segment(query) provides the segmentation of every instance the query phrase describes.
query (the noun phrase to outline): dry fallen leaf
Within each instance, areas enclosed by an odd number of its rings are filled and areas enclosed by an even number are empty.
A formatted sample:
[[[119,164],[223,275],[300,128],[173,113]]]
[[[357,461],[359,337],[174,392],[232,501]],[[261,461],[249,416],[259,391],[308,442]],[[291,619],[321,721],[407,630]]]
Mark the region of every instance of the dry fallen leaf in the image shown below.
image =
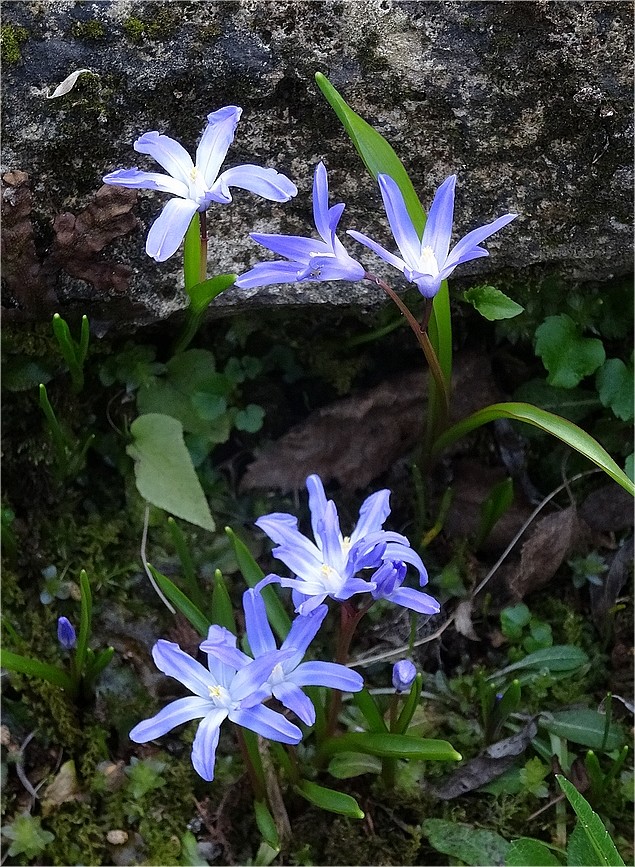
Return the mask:
[[[300,489],[310,473],[319,473],[325,483],[335,480],[351,490],[365,487],[374,479],[387,470],[416,444],[423,432],[425,375],[423,371],[414,371],[386,381],[372,389],[337,401],[312,413],[307,419],[292,428],[277,441],[264,448],[247,470],[241,484],[242,489],[276,488],[286,492]]]
[[[80,75],[84,73],[89,73],[92,71],[88,69],[79,69],[67,76],[55,89],[52,94],[47,94],[47,99],[52,99],[60,97],[71,91]]]
[[[73,760],[69,760],[62,765],[53,780],[47,787],[42,800],[42,811],[44,816],[50,815],[58,807],[64,803],[71,801],[83,800],[86,796],[82,792],[77,779],[75,764]]]
[[[577,510],[575,505],[561,511],[552,513],[536,523],[522,547],[519,561],[509,564],[505,574],[505,579],[511,595],[517,600],[521,600],[528,594],[547,585],[567,556],[571,554],[584,536],[584,531],[578,519]]]
[[[478,641],[480,640],[474,629],[472,621],[473,600],[469,599],[460,601],[455,610],[454,619],[454,627],[459,634],[473,641]]]

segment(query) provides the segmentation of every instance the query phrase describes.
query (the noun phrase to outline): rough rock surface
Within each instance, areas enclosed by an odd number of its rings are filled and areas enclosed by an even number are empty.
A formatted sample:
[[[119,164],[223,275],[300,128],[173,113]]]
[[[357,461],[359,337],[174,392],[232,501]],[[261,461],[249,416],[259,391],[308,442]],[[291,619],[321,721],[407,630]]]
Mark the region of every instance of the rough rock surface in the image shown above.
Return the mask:
[[[280,206],[237,190],[232,206],[214,206],[209,213],[211,271],[242,271],[261,257],[247,235],[249,230],[306,234],[312,225],[310,195],[313,166],[321,158],[327,163],[334,200],[348,202],[341,228],[356,228],[391,244],[378,193],[339,124],[314,84],[314,72],[323,70],[352,106],[388,138],[405,164],[426,208],[437,185],[451,172],[459,173],[455,231],[457,235],[510,210],[522,216],[487,244],[493,256],[463,266],[460,276],[465,283],[494,272],[547,276],[556,272],[571,281],[604,281],[632,269],[631,229],[632,197],[632,4],[624,2],[392,2],[385,0],[306,2],[239,0],[232,2],[35,2],[5,3],[3,21],[3,173],[27,173],[31,197],[17,232],[25,247],[12,251],[16,233],[6,238],[6,255],[34,278],[34,292],[5,288],[4,303],[16,320],[50,316],[52,296],[60,309],[79,309],[105,322],[158,320],[184,307],[179,256],[159,265],[144,254],[145,233],[166,196],[141,192],[126,231],[99,250],[86,251],[81,234],[76,237],[82,268],[47,261],[60,242],[54,226],[71,222],[91,206],[105,172],[121,167],[157,168],[150,159],[134,153],[131,143],[143,132],[155,128],[182,141],[192,153],[208,112],[227,104],[242,105],[244,113],[225,166],[251,162],[277,167],[295,180],[300,192],[294,201]],[[214,305],[219,313],[245,304],[348,305],[367,308],[385,299],[371,284],[307,283],[250,291],[228,290]],[[79,68],[90,69],[66,96],[46,98],[63,79]],[[374,256],[351,241],[363,263],[382,273]],[[8,184],[2,192],[7,213],[15,206],[15,188]],[[90,282],[89,252],[100,283]],[[103,281],[110,261],[117,279]]]

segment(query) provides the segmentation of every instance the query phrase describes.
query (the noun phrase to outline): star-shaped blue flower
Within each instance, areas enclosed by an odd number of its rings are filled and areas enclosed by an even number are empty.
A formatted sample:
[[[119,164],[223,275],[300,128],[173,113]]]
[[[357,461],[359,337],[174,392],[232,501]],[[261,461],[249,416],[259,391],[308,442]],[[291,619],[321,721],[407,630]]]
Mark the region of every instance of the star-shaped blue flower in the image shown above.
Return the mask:
[[[288,178],[272,169],[249,164],[235,167],[218,174],[234,136],[235,130],[243,109],[235,106],[227,106],[208,115],[207,124],[197,149],[195,163],[182,145],[173,139],[156,131],[145,133],[134,142],[134,149],[140,153],[151,155],[169,174],[142,171],[135,168],[114,171],[103,178],[104,183],[132,188],[157,190],[173,194],[150,229],[146,243],[146,252],[157,261],[165,261],[176,252],[195,213],[206,211],[212,202],[226,204],[232,201],[230,187],[240,187],[275,202],[285,202],[297,194],[297,188]]]
[[[325,166],[320,162],[315,169],[313,189],[313,211],[315,224],[322,240],[304,237],[270,234],[250,233],[251,238],[266,248],[288,260],[257,263],[251,270],[239,276],[234,285],[239,288],[252,288],[280,283],[339,280],[357,281],[363,279],[366,270],[349,255],[335,234],[345,206],[342,202],[329,208],[328,178]]]
[[[407,280],[416,284],[424,297],[431,298],[439,291],[441,284],[454,270],[458,265],[476,258],[488,256],[489,252],[480,246],[481,242],[516,218],[517,214],[508,214],[466,234],[449,253],[452,230],[456,176],[452,175],[445,180],[436,193],[428,215],[423,235],[420,239],[407,210],[403,196],[397,184],[388,174],[378,174],[378,181],[390,227],[403,258],[398,257],[367,236],[354,230],[349,230],[348,234],[372,250],[384,260],[402,272]]]

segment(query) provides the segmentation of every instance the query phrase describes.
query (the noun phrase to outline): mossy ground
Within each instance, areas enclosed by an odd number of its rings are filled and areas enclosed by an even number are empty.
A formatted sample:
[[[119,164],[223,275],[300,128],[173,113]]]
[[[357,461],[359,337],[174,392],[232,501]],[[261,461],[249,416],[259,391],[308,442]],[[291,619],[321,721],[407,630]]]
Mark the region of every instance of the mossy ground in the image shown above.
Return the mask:
[[[251,814],[251,795],[232,737],[222,734],[216,782],[208,787],[194,773],[190,760],[193,725],[165,737],[158,747],[132,745],[126,736],[132,725],[155,712],[173,694],[157,691],[149,654],[152,641],[161,636],[197,643],[183,623],[176,623],[151,592],[138,564],[143,508],[134,488],[132,463],[125,453],[126,430],[135,408],[117,385],[107,389],[100,383],[100,364],[121,348],[119,344],[93,341],[86,371],[87,387],[74,396],[47,326],[8,332],[4,348],[8,358],[47,360],[51,364],[50,398],[61,421],[79,436],[90,425],[99,436],[83,470],[63,483],[54,477],[55,459],[37,401],[37,385],[5,395],[5,504],[16,515],[10,526],[16,544],[5,550],[3,578],[5,642],[10,649],[50,663],[64,663],[56,639],[56,619],[62,613],[76,621],[79,609],[76,595],[42,604],[43,570],[52,564],[75,585],[82,567],[89,576],[94,599],[94,648],[116,643],[116,658],[99,683],[96,696],[77,707],[58,688],[23,675],[10,675],[5,688],[4,722],[14,744],[37,732],[24,754],[23,769],[33,783],[54,778],[61,764],[72,758],[77,772],[77,797],[60,801],[42,816],[42,828],[55,835],[38,860],[15,856],[6,863],[97,864],[188,864],[184,835],[190,827],[213,863],[246,863],[258,850],[259,836]],[[402,769],[396,791],[387,791],[376,777],[366,775],[350,781],[319,780],[356,796],[367,818],[357,821],[321,812],[288,791],[288,806],[293,832],[276,862],[283,864],[443,864],[449,861],[429,845],[421,823],[431,817],[493,830],[509,840],[522,833],[550,840],[555,826],[555,812],[537,813],[546,802],[527,791],[514,794],[471,794],[445,803],[432,796],[412,767]],[[295,353],[300,385],[275,387],[278,414],[269,429],[274,437],[299,414],[417,361],[417,349],[403,351],[403,333],[396,329],[379,340],[356,345],[355,338],[370,331],[354,317],[337,316],[327,337],[316,341],[313,317],[276,315],[210,325],[200,338],[216,348],[219,364],[240,350],[258,357],[279,342]],[[597,633],[591,622],[587,596],[574,588],[564,567],[557,584],[528,600],[533,614],[551,625],[554,643],[573,644],[587,652],[590,665],[578,675],[566,679],[538,676],[523,689],[523,714],[577,704],[598,705],[611,682],[611,648],[629,632],[628,615],[622,612],[609,639]],[[431,679],[439,668],[447,676],[453,698],[452,711],[432,699],[424,701],[417,724],[426,737],[449,739],[467,760],[483,749],[475,672],[488,673],[508,663],[507,648],[493,649],[485,638],[476,645],[456,635],[423,660]],[[208,492],[220,509],[216,523],[247,524],[272,504],[263,495],[243,495],[230,483],[208,475]],[[217,566],[222,555],[226,575],[236,577],[231,595],[239,603],[241,583],[223,535],[187,534],[196,563]],[[628,853],[630,814],[628,797],[616,787],[604,816],[623,851]],[[3,806],[6,825],[29,804],[9,748]],[[153,515],[152,548],[171,575],[178,573],[178,562],[163,517]],[[427,762],[422,780],[433,785],[449,770],[445,764]],[[485,632],[496,623],[496,615],[475,611]],[[165,336],[156,331],[136,339],[166,346]],[[148,763],[143,787],[135,777],[136,760]],[[429,566],[444,556],[441,549],[427,552]],[[459,321],[458,341],[467,341],[470,330]],[[230,443],[218,452],[227,461],[237,444]],[[283,509],[294,510],[291,498],[279,498]],[[239,443],[242,450],[258,442],[256,438]],[[374,326],[382,332],[388,320],[380,318]],[[407,525],[412,514],[393,516]],[[583,747],[570,747],[583,758]]]

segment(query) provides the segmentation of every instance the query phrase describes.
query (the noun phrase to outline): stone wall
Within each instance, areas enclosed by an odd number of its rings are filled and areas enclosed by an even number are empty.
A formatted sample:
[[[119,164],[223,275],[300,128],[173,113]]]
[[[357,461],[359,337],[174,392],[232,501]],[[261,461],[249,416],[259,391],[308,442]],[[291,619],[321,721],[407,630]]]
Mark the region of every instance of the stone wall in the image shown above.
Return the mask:
[[[148,3],[116,0],[112,2],[22,2],[3,5],[3,50],[4,304],[13,320],[48,317],[53,309],[78,309],[101,321],[154,321],[184,307],[178,255],[159,265],[144,254],[145,232],[166,198],[158,192],[96,200],[104,172],[126,167],[157,168],[150,159],[134,153],[132,143],[139,134],[155,128],[181,141],[192,153],[208,113],[229,103],[245,110],[224,167],[250,162],[276,167],[295,180],[300,194],[283,206],[237,191],[232,206],[213,206],[209,212],[211,271],[241,271],[261,258],[248,230],[307,234],[312,228],[310,197],[313,167],[322,158],[328,167],[333,199],[348,203],[341,229],[353,227],[391,245],[378,191],[314,82],[315,71],[323,71],[351,105],[387,137],[403,161],[426,208],[437,185],[451,172],[458,173],[456,236],[507,211],[518,211],[521,217],[486,244],[493,255],[461,267],[459,285],[499,274],[560,275],[570,281],[605,281],[632,270],[632,3],[622,2],[392,2],[385,0],[298,2],[252,0]],[[217,301],[217,311],[257,304],[371,306],[384,299],[379,289],[363,284],[291,284],[248,292],[231,289]],[[46,98],[61,81],[78,68],[90,69],[64,97]],[[349,249],[379,272],[374,256],[350,240]]]

